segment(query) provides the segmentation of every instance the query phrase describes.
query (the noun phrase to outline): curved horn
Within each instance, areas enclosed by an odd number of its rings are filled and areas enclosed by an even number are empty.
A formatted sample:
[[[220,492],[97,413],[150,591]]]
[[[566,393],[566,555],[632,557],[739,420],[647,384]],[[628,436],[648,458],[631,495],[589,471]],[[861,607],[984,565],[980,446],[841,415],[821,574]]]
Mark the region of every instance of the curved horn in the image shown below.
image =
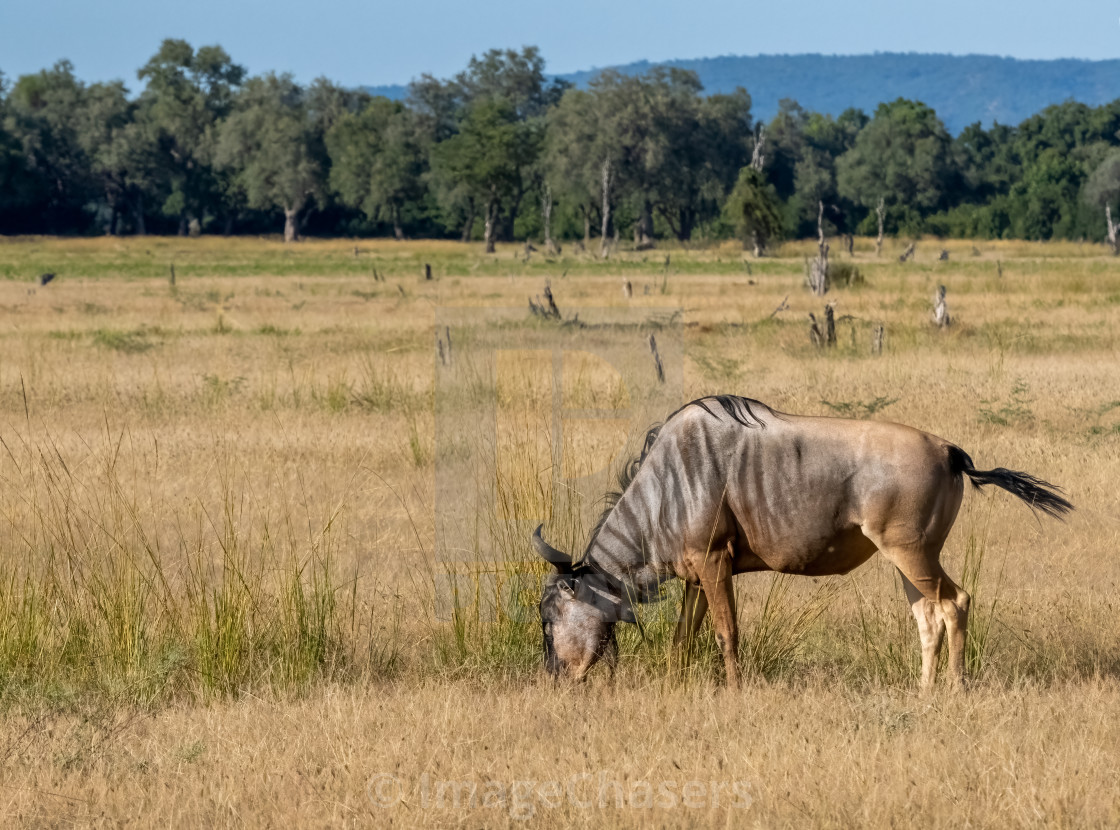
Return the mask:
[[[532,543],[539,555],[554,566],[561,573],[570,573],[572,569],[572,557],[552,547],[544,541],[541,534],[543,524],[537,527],[532,536]]]

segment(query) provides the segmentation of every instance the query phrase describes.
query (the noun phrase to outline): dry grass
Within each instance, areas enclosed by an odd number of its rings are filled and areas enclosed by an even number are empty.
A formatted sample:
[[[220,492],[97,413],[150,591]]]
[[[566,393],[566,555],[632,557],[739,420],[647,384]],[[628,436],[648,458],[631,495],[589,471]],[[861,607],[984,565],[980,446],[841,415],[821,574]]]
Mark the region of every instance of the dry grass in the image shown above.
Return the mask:
[[[1120,266],[1097,246],[919,241],[917,262],[899,266],[891,248],[875,261],[870,240],[856,241],[864,285],[837,290],[838,348],[820,354],[809,345],[806,313],[822,308],[802,287],[805,244],[787,244],[775,258],[749,262],[732,246],[636,254],[523,261],[517,248],[489,257],[449,243],[332,242],[23,239],[0,241],[0,786],[0,816],[25,823],[505,825],[526,817],[545,824],[875,826],[896,823],[1083,826],[1115,824],[1120,660],[1117,476],[1120,471]],[[1040,523],[1006,495],[969,493],[943,558],[976,596],[969,659],[978,681],[969,694],[916,698],[917,639],[894,574],[875,559],[851,576],[821,581],[744,576],[739,584],[745,657],[759,679],[736,697],[719,688],[717,661],[707,639],[687,685],[664,681],[672,603],[647,609],[647,640],[627,630],[621,674],[577,690],[551,687],[536,675],[539,645],[531,587],[506,566],[452,565],[435,556],[438,523],[436,406],[446,402],[470,434],[496,398],[507,403],[493,436],[511,448],[497,470],[501,499],[462,542],[524,560],[520,522],[551,510],[550,537],[576,548],[594,514],[600,479],[586,479],[560,502],[545,497],[553,448],[536,425],[551,412],[525,351],[560,335],[529,317],[525,302],[549,276],[562,312],[578,307],[627,334],[624,319],[668,320],[674,310],[684,350],[682,396],[734,391],[803,414],[847,412],[912,424],[962,444],[981,467],[1012,466],[1065,485],[1078,509],[1068,524]],[[462,323],[452,330],[459,356],[499,339],[521,353],[493,386],[438,387],[433,333],[440,307],[511,308],[501,323]],[[567,409],[642,408],[640,389],[622,389],[591,362],[565,368],[562,398]],[[644,428],[645,414],[619,425],[566,431],[565,475]],[[444,622],[433,591],[452,573],[485,605],[487,592],[516,586],[523,597],[489,617],[468,606]],[[380,773],[397,777],[404,801],[384,809],[368,796],[367,780]],[[929,324],[930,295],[945,283],[955,326],[940,333]],[[871,326],[886,324],[886,354],[869,355]],[[647,366],[646,327],[633,329],[635,365]],[[437,782],[460,782],[458,810],[446,783],[440,805]],[[611,327],[571,333],[591,345]],[[43,289],[30,280],[43,270],[60,275]],[[734,785],[748,787],[750,806],[731,800]],[[574,799],[548,789],[574,781]],[[419,278],[428,261],[439,279]]]

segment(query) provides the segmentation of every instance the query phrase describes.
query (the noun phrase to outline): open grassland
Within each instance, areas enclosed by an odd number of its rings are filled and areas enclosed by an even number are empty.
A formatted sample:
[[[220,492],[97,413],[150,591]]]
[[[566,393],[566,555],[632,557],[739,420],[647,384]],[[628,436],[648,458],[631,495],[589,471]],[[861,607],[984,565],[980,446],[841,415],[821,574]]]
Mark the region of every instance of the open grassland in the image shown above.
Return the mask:
[[[759,261],[730,246],[551,257],[509,246],[490,258],[461,244],[190,239],[54,240],[0,239],[0,819],[6,823],[505,826],[526,819],[551,825],[1112,826],[1120,822],[1120,506],[1120,263],[1095,245],[920,241],[917,262],[898,264],[899,242],[876,260],[870,240],[856,240],[860,281],[835,288],[837,346],[819,351],[809,343],[807,314],[824,308],[804,287],[804,260],[816,247],[796,242]],[[787,412],[879,418],[910,424],[961,444],[982,468],[1009,466],[1063,485],[1078,509],[1067,524],[1039,520],[1007,494],[970,491],[942,558],[974,597],[968,658],[975,680],[968,693],[917,697],[918,638],[895,573],[876,558],[850,576],[819,579],[740,576],[737,586],[747,687],[736,695],[722,689],[714,644],[705,638],[687,683],[665,679],[673,601],[645,608],[645,633],[622,631],[622,664],[613,681],[600,671],[582,689],[557,688],[539,677],[540,645],[526,527],[543,518],[552,541],[575,550],[586,537],[605,476],[583,478],[666,413],[664,388],[629,383],[578,350],[614,355],[630,377],[653,378],[648,334],[661,342],[673,404],[718,391],[746,394]],[[567,325],[531,317],[525,300],[540,293],[550,283]],[[930,323],[931,294],[944,283],[954,325],[941,332]],[[594,417],[564,421],[561,451],[553,443],[555,407]],[[481,482],[485,497],[465,522],[461,494]],[[553,391],[551,346],[565,351],[560,388]],[[881,321],[886,331],[884,354],[871,356],[871,331]],[[452,336],[451,365],[438,361],[435,335]],[[499,348],[492,377],[470,362]],[[548,489],[557,479],[573,482],[558,502]],[[448,560],[448,516],[454,545],[469,555]]]

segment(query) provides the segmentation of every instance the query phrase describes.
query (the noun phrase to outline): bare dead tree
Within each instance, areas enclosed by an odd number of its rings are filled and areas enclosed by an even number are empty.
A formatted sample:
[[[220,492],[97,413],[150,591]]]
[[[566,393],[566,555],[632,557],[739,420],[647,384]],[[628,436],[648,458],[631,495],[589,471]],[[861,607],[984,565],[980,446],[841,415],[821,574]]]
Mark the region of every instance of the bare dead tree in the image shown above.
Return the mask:
[[[823,213],[824,209],[823,201],[819,203],[818,222],[818,258],[810,263],[808,277],[809,285],[815,296],[822,296],[829,291],[829,269],[828,258],[829,246],[826,240],[823,229]]]
[[[491,196],[487,206],[484,227],[485,253],[495,253],[495,246],[498,216],[499,204],[496,192],[496,185],[491,185]]]
[[[899,257],[899,262],[903,263],[914,257],[916,246],[915,242],[911,242]]]
[[[544,295],[547,302],[550,314],[556,319],[560,319],[561,316],[553,296],[550,285],[550,280],[546,280],[544,291]]]
[[[543,301],[539,294],[535,299],[529,296],[528,301],[530,312],[535,316],[541,317],[546,319],[550,319],[551,315],[544,301]]]
[[[1106,213],[1107,233],[1107,237],[1114,256],[1120,254],[1120,241],[1118,241],[1117,231],[1120,227],[1120,223],[1114,223],[1112,219],[1110,206],[1106,205],[1105,209]]]
[[[441,365],[447,366],[452,364],[452,350],[451,337],[449,327],[445,326],[443,337],[438,330],[436,332],[436,346],[437,356]]]
[[[884,236],[885,203],[884,198],[880,195],[876,209],[878,228],[878,233],[876,243],[876,257],[880,257],[882,249]]]
[[[934,295],[934,301],[933,322],[940,328],[947,328],[951,323],[951,319],[947,309],[946,296],[946,286],[940,285]]]
[[[545,182],[542,198],[542,218],[544,238],[544,245],[546,254],[550,255],[554,255],[558,253],[558,248],[554,242],[551,235],[551,217],[553,205],[553,201],[550,183]]]
[[[1003,273],[1002,264],[1000,260],[997,260],[997,277],[1002,279]]]
[[[429,282],[432,278],[432,272],[430,263],[425,263],[424,268],[424,279]]]
[[[176,278],[174,265],[172,262],[170,265],[169,284],[174,287],[176,283]]]
[[[632,296],[632,285],[630,280],[624,277],[623,282],[623,294],[626,299],[630,299]]]
[[[836,334],[834,308],[834,303],[828,303],[825,307],[825,314],[826,328],[825,337],[826,345],[831,348],[836,346]]]
[[[948,261],[950,256],[948,249],[942,249],[939,254],[938,261]]]
[[[773,319],[778,313],[789,308],[787,301],[788,301],[788,294],[783,299],[781,303],[772,311],[768,318],[769,319]]]
[[[544,299],[539,295],[535,298],[529,298],[529,307],[532,314],[546,319],[561,320],[561,315],[557,306],[551,290],[550,281],[546,280],[544,291]]]
[[[844,233],[843,238],[846,250],[849,257],[854,257],[854,236],[850,233]]]
[[[876,324],[873,330],[871,351],[873,355],[878,355],[882,354],[884,334],[884,326],[881,322]]]
[[[754,146],[752,150],[752,156],[750,166],[756,171],[761,172],[763,168],[765,160],[764,150],[765,142],[765,125],[760,123]]]
[[[611,162],[608,155],[603,162],[601,175],[602,205],[601,247],[600,255],[603,259],[608,256],[610,248],[609,236],[611,214],[610,207]]]

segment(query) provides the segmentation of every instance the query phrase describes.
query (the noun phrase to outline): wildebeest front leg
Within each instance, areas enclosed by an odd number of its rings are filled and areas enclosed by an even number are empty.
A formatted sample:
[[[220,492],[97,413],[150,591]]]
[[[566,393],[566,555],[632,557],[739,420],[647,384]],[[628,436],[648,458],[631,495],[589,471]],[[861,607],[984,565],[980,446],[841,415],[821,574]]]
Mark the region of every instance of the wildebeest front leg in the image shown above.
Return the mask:
[[[732,560],[728,552],[723,550],[705,552],[700,555],[697,570],[701,587],[708,600],[714,631],[723,656],[728,687],[739,689],[737,615],[735,605],[733,585]]]
[[[694,582],[685,582],[681,611],[674,637],[671,658],[671,669],[682,677],[689,663],[693,642],[698,634],[708,607],[707,596],[699,584]]]

